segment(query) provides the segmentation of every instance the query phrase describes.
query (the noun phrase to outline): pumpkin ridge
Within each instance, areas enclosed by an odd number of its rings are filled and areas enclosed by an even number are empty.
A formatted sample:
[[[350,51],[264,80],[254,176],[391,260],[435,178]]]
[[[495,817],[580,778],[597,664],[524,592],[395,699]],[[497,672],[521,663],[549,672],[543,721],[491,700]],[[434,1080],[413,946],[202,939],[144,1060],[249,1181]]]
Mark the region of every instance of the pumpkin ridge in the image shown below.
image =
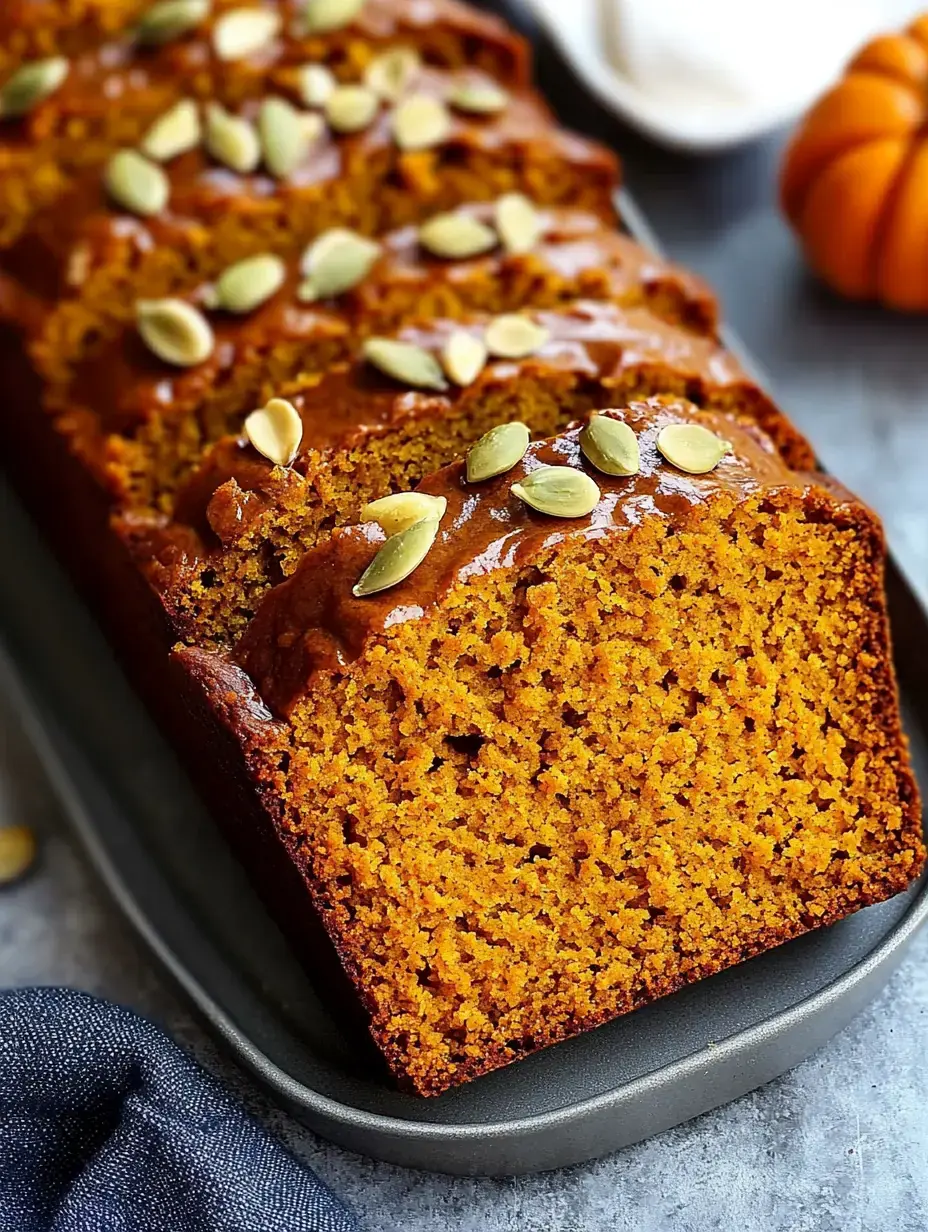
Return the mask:
[[[868,281],[875,294],[879,294],[882,258],[888,232],[898,203],[921,146],[921,140],[913,140],[886,192],[883,205],[878,216],[868,254]]]

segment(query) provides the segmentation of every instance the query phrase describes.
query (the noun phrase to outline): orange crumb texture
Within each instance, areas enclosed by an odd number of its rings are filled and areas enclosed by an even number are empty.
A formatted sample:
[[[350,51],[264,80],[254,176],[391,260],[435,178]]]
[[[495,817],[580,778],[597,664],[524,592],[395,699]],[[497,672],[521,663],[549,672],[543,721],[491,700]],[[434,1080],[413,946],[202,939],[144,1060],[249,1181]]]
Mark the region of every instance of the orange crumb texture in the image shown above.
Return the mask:
[[[295,862],[396,1079],[423,1096],[441,1092],[906,888],[924,863],[919,802],[900,725],[883,590],[883,538],[872,513],[816,470],[813,448],[719,342],[712,291],[615,231],[619,164],[611,150],[558,127],[532,83],[527,44],[492,15],[442,0],[187,0],[0,0],[0,360],[11,441],[44,439],[48,451],[22,448],[10,468],[31,476],[40,453],[39,495],[77,492],[65,522],[105,613],[151,608],[112,633],[145,681],[169,680],[168,645],[194,692],[173,698],[184,751],[204,739],[285,860]],[[387,539],[365,504],[415,488],[447,502],[434,542],[413,573],[364,598],[352,590]],[[595,503],[584,517],[538,513],[511,490],[543,466],[566,467]],[[620,421],[640,450],[640,471],[618,478],[597,470],[580,446],[592,413]],[[516,420],[532,444],[505,474],[468,484],[462,456],[493,427]],[[690,475],[657,448],[660,432],[705,429],[732,445],[710,471]],[[205,736],[179,716],[205,699]],[[278,417],[251,414],[276,396]],[[214,799],[220,822],[238,813]]]

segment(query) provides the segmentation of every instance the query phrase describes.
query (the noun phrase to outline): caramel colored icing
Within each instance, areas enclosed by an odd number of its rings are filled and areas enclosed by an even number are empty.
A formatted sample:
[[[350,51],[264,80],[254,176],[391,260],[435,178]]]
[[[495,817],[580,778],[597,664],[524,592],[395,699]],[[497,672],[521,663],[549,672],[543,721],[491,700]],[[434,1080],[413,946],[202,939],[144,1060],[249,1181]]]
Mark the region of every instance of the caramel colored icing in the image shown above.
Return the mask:
[[[589,539],[624,532],[646,518],[661,517],[682,528],[691,512],[722,492],[737,496],[785,488],[803,490],[816,482],[812,477],[789,472],[764,436],[722,415],[701,411],[685,401],[648,400],[614,412],[637,433],[641,454],[641,473],[629,478],[608,477],[592,468],[579,451],[579,427],[531,446],[522,462],[506,474],[483,483],[467,484],[463,462],[455,463],[424,480],[419,490],[446,497],[448,505],[436,542],[423,563],[405,582],[372,597],[354,598],[352,587],[386,538],[375,523],[339,529],[304,558],[294,575],[267,595],[238,647],[235,658],[254,680],[262,697],[275,713],[285,714],[312,685],[314,673],[340,668],[361,654],[368,641],[396,624],[419,618],[453,586],[498,569],[523,568],[556,545],[575,537]],[[601,490],[601,499],[589,517],[561,519],[536,513],[510,492],[511,485],[542,465],[565,465],[587,469]],[[691,476],[672,467],[658,453],[655,439],[663,426],[694,419],[731,442],[734,450],[708,475]]]

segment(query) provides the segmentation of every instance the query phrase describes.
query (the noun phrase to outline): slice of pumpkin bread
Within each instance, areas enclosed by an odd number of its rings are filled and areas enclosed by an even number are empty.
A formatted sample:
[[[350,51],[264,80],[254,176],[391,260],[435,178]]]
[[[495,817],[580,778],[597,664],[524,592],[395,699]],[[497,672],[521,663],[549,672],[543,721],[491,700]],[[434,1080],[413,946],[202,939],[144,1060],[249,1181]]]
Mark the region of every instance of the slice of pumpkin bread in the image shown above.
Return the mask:
[[[582,295],[630,305],[649,304],[656,314],[712,335],[716,319],[715,300],[699,280],[656,258],[591,215],[569,211],[534,211],[525,198],[508,198],[436,218],[422,229],[406,228],[386,236],[378,248],[359,236],[326,235],[308,249],[313,274],[306,276],[306,256],[286,269],[268,255],[185,297],[185,302],[204,314],[213,335],[207,356],[194,363],[167,362],[148,349],[136,324],[124,328],[76,368],[73,379],[46,386],[46,405],[78,454],[92,469],[120,506],[171,510],[176,487],[195,465],[204,447],[226,434],[238,432],[246,414],[287,384],[317,377],[329,364],[355,356],[364,337],[392,330],[411,320],[436,317],[453,320],[478,312],[504,312],[530,302],[539,307],[561,305]],[[443,224],[435,234],[455,238],[452,223],[478,228],[470,238],[493,249],[466,260],[447,260],[429,251],[434,223]],[[498,242],[497,224],[504,234],[512,206],[539,236],[527,251],[509,251]],[[268,276],[266,301],[240,314],[215,309],[216,301],[236,290],[244,296],[235,306],[246,307],[261,294],[257,279]],[[338,295],[317,296],[317,288],[336,289],[346,281],[345,268],[357,284]],[[313,255],[327,245],[331,260]]]
[[[452,338],[496,342],[496,326],[510,317],[472,319],[462,325],[444,321],[407,329],[398,336],[423,371],[408,371],[406,382],[384,374],[369,359],[346,364],[284,393],[300,416],[298,448],[289,466],[276,465],[237,433],[207,449],[195,470],[178,490],[169,515],[130,511],[116,518],[116,526],[157,591],[182,639],[192,642],[228,644],[247,622],[264,590],[292,572],[305,552],[334,526],[352,521],[369,499],[412,487],[431,471],[451,461],[497,423],[520,419],[534,435],[550,435],[590,410],[648,394],[683,395],[698,403],[767,425],[784,454],[800,465],[814,465],[810,447],[718,343],[670,326],[643,308],[625,310],[611,304],[582,303],[561,311],[540,312],[516,320],[537,330],[534,352],[517,359],[493,358],[463,386],[446,379],[438,361]],[[411,388],[412,380],[430,379],[432,389]]]
[[[368,0],[354,20],[344,19],[322,30],[309,30],[291,6],[185,4],[186,18],[172,12],[166,22],[153,4],[127,36],[96,46],[70,58],[54,57],[21,65],[0,84],[0,245],[14,240],[37,210],[61,200],[89,169],[100,167],[117,149],[142,142],[152,125],[179,103],[192,99],[230,106],[280,93],[303,105],[320,99],[319,72],[328,91],[334,77],[356,83],[379,54],[400,46],[403,59],[373,80],[379,91],[391,94],[401,88],[413,56],[446,69],[497,75],[517,90],[529,84],[529,64],[525,42],[490,16],[448,0],[423,5],[417,0]],[[310,64],[316,77],[305,77]],[[159,162],[163,156],[157,149],[152,155]]]
[[[639,470],[626,478],[603,473],[584,456],[580,429],[534,446],[504,474],[472,484],[460,462],[424,481],[421,493],[447,502],[446,510],[389,541],[374,522],[334,531],[268,596],[230,659],[189,647],[176,652],[241,748],[242,765],[288,858],[294,862],[370,1017],[370,1030],[400,1082],[428,1096],[628,1011],[807,931],[904,890],[923,864],[919,803],[900,728],[882,587],[884,545],[875,515],[835,484],[788,471],[760,433],[716,414],[652,402],[609,413],[638,439]],[[590,456],[631,469],[627,438],[612,453],[609,436],[586,442]]]

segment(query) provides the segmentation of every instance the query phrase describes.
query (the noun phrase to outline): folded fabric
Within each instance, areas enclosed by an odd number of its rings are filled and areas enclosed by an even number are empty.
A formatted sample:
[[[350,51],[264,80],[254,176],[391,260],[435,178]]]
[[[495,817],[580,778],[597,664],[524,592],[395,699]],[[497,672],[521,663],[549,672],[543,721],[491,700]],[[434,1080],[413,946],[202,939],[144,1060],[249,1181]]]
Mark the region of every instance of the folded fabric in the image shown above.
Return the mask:
[[[329,1190],[250,1117],[157,1027],[125,1009],[70,989],[28,989],[0,993],[0,1232],[300,1232],[357,1232],[358,1224]]]

